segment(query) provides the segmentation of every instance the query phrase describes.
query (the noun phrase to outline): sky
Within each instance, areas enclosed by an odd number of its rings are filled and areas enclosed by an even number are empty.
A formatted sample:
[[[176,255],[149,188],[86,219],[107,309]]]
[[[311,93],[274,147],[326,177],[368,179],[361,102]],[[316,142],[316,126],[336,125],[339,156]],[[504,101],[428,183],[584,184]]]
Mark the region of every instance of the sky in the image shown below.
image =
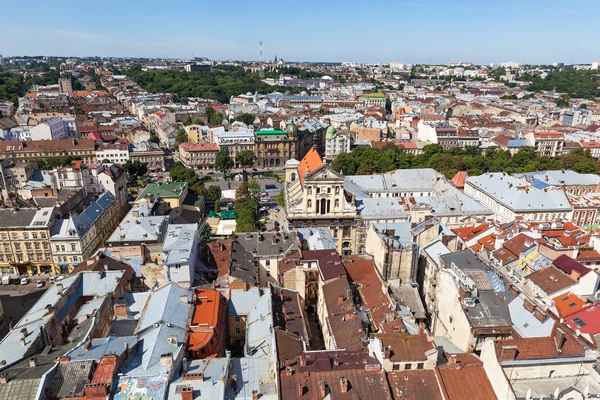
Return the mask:
[[[484,64],[512,61],[532,64],[569,63],[589,63],[600,59],[600,42],[596,28],[600,7],[600,0],[453,0],[333,0],[315,1],[179,0],[174,2],[153,0],[90,1],[42,0],[12,1],[4,0],[0,9],[3,16],[0,26],[0,54],[7,56],[14,55],[148,57],[189,58],[193,56],[215,59],[258,60],[259,41],[263,41],[264,59],[272,59],[275,55],[288,61],[349,61],[369,63],[387,63],[393,61],[412,63],[448,63],[462,61]]]

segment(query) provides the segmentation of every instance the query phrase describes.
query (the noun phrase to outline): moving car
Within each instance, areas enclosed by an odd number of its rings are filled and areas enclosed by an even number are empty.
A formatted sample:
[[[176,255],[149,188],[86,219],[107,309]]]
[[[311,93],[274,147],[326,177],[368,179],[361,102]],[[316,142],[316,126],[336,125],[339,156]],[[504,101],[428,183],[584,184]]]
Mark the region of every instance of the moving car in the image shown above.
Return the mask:
[[[42,288],[44,286],[44,282],[42,280],[38,280],[37,282],[36,280],[36,287],[38,288]]]

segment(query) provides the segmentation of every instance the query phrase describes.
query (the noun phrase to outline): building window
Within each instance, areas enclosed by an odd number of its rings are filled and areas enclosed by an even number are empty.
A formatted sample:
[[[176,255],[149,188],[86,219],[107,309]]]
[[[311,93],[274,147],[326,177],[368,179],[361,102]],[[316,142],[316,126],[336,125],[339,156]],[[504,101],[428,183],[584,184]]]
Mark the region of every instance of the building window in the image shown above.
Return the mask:
[[[266,266],[270,266],[270,260],[266,260],[265,263]]]
[[[411,370],[412,368],[412,364],[410,363],[406,363],[405,366],[405,370]]]
[[[392,367],[393,371],[399,371],[400,369],[400,364],[395,363]]]
[[[234,319],[235,323],[239,323],[240,321],[240,317],[235,317]]]
[[[418,363],[417,365],[417,369],[420,370],[424,368],[424,363]]]
[[[309,210],[312,206],[312,200],[310,199],[308,199],[307,203],[307,207]]]
[[[236,335],[240,335],[241,333],[240,328],[235,328],[235,333]]]

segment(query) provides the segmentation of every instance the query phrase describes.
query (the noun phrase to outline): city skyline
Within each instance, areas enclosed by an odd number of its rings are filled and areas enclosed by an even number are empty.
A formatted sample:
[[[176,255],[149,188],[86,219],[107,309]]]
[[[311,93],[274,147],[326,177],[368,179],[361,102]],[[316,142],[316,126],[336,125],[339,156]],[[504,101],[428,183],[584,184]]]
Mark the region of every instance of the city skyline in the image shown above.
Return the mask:
[[[178,7],[167,8],[157,1],[146,2],[143,8],[111,1],[100,4],[65,2],[62,7],[35,0],[30,5],[36,12],[25,17],[18,3],[7,4],[3,9],[7,23],[0,27],[0,34],[7,38],[0,48],[3,55],[43,55],[119,57],[176,58],[206,57],[214,59],[258,60],[258,41],[264,41],[264,60],[273,59],[276,54],[287,61],[384,63],[392,61],[441,64],[468,61],[479,65],[512,61],[530,64],[573,63],[589,63],[600,57],[600,46],[589,33],[600,4],[587,0],[577,0],[567,4],[556,1],[531,1],[526,4],[511,0],[498,5],[461,1],[449,7],[440,0],[417,2],[404,1],[393,3],[378,1],[369,3],[367,15],[360,7],[365,5],[355,2],[332,1],[322,4],[311,0],[296,8],[270,1],[251,5],[237,1],[230,2],[227,10],[217,3],[197,4],[191,1],[179,3]]]

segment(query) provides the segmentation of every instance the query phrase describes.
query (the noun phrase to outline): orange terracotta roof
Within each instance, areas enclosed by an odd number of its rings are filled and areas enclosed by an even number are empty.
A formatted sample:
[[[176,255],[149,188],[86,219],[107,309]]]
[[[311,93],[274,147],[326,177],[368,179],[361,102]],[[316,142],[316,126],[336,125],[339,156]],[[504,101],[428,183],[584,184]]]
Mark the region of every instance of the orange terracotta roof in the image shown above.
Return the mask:
[[[466,241],[470,240],[476,236],[489,229],[490,225],[488,224],[482,224],[477,226],[469,226],[458,228],[451,229],[453,232]]]
[[[585,306],[586,302],[576,295],[570,292],[567,294],[561,295],[553,298],[554,303],[560,317],[566,316],[580,310]]]
[[[301,161],[298,167],[298,172],[300,180],[302,187],[304,187],[304,178],[305,176],[323,165],[322,159],[317,150],[313,146],[307,153]]]
[[[439,375],[443,391],[446,395],[445,398],[452,400],[464,399],[477,400],[479,399],[484,400],[497,398],[481,362],[470,356],[465,359],[465,364],[451,366],[439,367],[437,371]]]
[[[451,183],[457,188],[464,188],[465,181],[469,176],[467,172],[465,171],[460,171],[452,178]]]
[[[217,290],[210,290],[196,289],[196,296],[195,307],[190,326],[190,333],[188,345],[188,350],[194,353],[194,358],[216,357],[220,355],[224,346],[225,337],[226,315],[226,311],[225,300]]]

